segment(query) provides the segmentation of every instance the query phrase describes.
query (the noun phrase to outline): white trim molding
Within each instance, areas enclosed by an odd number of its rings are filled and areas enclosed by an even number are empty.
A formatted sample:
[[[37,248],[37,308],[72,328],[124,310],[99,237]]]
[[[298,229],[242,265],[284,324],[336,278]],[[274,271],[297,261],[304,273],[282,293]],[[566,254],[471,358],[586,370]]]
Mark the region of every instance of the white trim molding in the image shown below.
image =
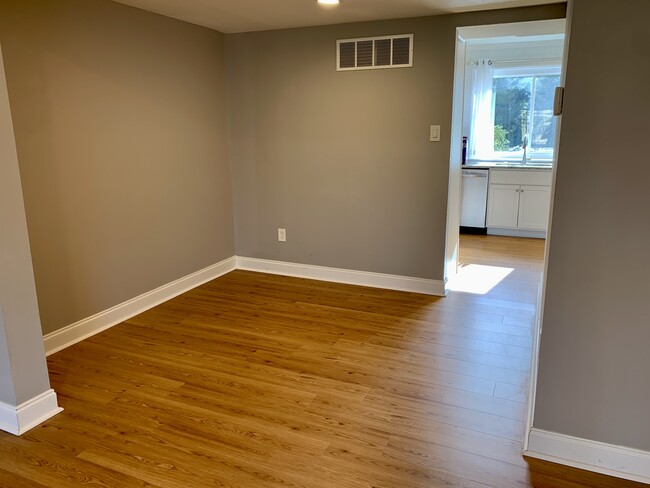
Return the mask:
[[[533,428],[530,432],[528,442],[528,449],[524,452],[525,456],[544,460],[634,481],[645,483],[650,483],[650,452],[583,439]]]
[[[92,316],[84,319],[44,336],[45,350],[48,356],[105,330],[149,309],[181,294],[236,269],[236,258],[233,256],[222,261],[143,294]]]
[[[64,410],[58,406],[56,393],[51,389],[17,406],[10,405],[0,402],[0,430],[19,436]]]
[[[419,278],[335,268],[262,259],[243,257],[237,256],[237,269],[326,281],[411,292],[437,296],[446,296],[446,283],[442,281]]]
[[[541,333],[544,298],[545,280],[547,273],[545,269],[541,284],[538,288],[538,292],[536,309],[534,321],[532,351],[530,361],[530,378],[526,409],[526,432],[530,434],[533,428],[538,373],[539,363],[539,356]],[[526,435],[524,439],[523,450],[524,452],[528,450],[530,435]],[[545,268],[549,256],[545,256]],[[545,246],[545,253],[548,249],[547,243]]]
[[[487,235],[493,235],[515,237],[521,237],[534,238],[545,239],[547,236],[547,231],[541,231],[518,229],[512,229],[492,227],[487,227]]]

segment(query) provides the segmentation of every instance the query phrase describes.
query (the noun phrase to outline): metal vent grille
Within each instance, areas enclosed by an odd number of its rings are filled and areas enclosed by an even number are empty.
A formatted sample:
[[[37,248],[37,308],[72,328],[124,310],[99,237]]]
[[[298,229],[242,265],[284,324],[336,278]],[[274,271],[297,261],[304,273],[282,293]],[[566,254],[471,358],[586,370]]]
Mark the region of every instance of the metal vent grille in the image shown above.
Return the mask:
[[[381,39],[375,41],[375,66],[387,66],[391,64],[391,39]]]
[[[373,41],[357,41],[357,46],[356,67],[371,67],[373,64]]]
[[[407,38],[396,38],[392,40],[393,63],[399,65],[409,64],[411,61],[412,48],[411,45],[411,39]]]
[[[339,45],[339,66],[342,68],[354,68],[356,65],[356,42],[344,42]]]
[[[341,71],[352,70],[374,69],[408,67],[413,67],[413,34],[407,35],[383,36],[379,37],[339,40],[337,42],[337,70]]]

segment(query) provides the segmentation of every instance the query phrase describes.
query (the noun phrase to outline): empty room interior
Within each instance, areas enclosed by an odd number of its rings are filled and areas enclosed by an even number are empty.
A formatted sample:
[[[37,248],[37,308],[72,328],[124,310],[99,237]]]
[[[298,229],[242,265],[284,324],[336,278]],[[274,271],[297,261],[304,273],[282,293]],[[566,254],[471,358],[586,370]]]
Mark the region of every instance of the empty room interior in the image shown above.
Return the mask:
[[[650,167],[647,153],[650,1],[644,0],[276,0],[211,0],[3,0],[0,4],[0,487],[71,487],[85,484],[110,487],[369,487],[386,488],[635,487],[650,484],[650,313],[646,304],[650,271]]]

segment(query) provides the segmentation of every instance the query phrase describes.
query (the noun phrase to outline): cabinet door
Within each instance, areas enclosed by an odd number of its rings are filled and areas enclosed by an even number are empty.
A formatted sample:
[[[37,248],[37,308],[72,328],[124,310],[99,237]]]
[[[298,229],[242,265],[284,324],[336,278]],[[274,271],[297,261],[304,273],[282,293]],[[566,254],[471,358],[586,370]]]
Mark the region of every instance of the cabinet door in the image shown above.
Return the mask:
[[[518,222],[519,192],[519,186],[515,185],[490,184],[489,189],[487,227],[517,228]]]
[[[541,230],[546,231],[548,223],[550,202],[550,187],[544,186],[521,186],[519,197],[520,201],[519,206],[519,214],[518,227],[522,229],[533,230]]]

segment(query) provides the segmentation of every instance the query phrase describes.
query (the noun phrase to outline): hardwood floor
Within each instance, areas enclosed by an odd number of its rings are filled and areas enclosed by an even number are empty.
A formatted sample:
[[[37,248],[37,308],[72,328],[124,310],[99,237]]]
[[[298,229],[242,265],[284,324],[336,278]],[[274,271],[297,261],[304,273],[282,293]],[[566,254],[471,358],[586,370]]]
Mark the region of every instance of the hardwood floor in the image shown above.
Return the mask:
[[[461,258],[466,272],[510,272],[483,295],[454,292],[445,298],[237,271],[209,283],[48,358],[52,384],[65,411],[19,438],[0,432],[0,487],[72,486],[139,487],[265,487],[269,486],[422,488],[427,487],[629,487],[641,485],[536,461],[528,463],[521,454],[531,347],[531,329],[543,255],[543,241],[507,238],[462,236]]]

